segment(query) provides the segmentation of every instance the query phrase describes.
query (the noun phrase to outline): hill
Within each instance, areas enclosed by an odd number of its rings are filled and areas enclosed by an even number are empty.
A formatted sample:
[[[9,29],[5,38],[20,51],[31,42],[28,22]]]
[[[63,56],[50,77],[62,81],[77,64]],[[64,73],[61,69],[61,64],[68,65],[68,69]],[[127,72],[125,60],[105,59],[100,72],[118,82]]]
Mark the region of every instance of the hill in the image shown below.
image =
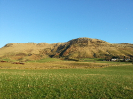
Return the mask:
[[[3,59],[22,60],[35,60],[49,57],[60,58],[71,59],[88,58],[108,58],[113,57],[113,56],[122,58],[125,57],[129,57],[127,58],[133,57],[133,44],[128,43],[124,43],[116,44],[109,43],[105,41],[97,39],[85,38],[77,38],[64,43],[51,43],[53,44],[45,43],[10,43],[5,45],[4,47],[0,48],[0,58]]]

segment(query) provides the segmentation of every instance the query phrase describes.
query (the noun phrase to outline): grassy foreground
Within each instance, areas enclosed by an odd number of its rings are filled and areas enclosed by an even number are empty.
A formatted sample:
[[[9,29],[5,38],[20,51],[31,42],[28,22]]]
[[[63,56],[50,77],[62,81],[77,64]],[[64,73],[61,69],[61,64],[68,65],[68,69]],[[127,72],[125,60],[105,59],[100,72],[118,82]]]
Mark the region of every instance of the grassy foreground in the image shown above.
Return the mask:
[[[119,98],[126,99],[133,99],[133,65],[128,65],[130,66],[115,66],[103,68],[91,69],[54,69],[34,70],[30,70],[4,69],[0,69],[0,99],[44,99],[42,98],[49,99],[98,99],[96,98],[105,99]]]

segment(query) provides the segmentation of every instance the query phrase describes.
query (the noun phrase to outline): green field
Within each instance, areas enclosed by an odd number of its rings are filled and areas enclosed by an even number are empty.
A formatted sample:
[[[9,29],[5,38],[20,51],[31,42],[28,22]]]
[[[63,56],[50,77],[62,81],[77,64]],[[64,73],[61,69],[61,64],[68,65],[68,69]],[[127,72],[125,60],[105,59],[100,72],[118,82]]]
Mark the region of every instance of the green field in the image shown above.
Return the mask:
[[[115,98],[124,99],[133,99],[133,65],[130,65],[126,66],[113,66],[104,68],[90,69],[49,69],[37,70],[33,70],[27,69],[29,70],[9,69],[0,69],[0,99],[99,99],[113,99],[111,98],[117,99]]]

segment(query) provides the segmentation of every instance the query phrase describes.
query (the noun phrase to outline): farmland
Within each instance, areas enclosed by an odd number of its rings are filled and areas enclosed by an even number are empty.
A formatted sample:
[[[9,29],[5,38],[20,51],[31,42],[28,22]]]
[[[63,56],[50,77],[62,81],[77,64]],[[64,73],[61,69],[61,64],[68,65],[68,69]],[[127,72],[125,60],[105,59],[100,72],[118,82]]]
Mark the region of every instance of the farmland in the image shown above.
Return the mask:
[[[94,67],[98,65],[87,65],[93,62],[73,62],[69,61],[64,63],[62,61],[54,61],[53,63],[59,64],[59,62],[62,64],[54,66],[60,67],[64,64],[64,66],[75,66],[75,68],[70,68],[68,67],[67,69],[61,68],[51,68],[53,69],[48,68],[42,69],[41,67],[43,67],[44,63],[39,62],[30,62],[24,65],[20,65],[8,63],[1,63],[0,76],[0,99],[43,99],[41,98],[50,99],[85,99],[93,98],[95,99],[99,98],[103,99],[118,98],[124,98],[129,99],[133,98],[133,65],[129,64],[131,65],[125,64],[127,65],[119,64],[111,65],[103,67],[99,67],[95,68]],[[33,68],[28,68],[28,67],[32,65],[34,63]],[[39,66],[40,65],[40,68],[35,68],[35,66]],[[102,66],[100,65],[104,63],[99,63],[98,66]],[[23,66],[27,68],[21,68],[23,67]],[[88,66],[88,69],[87,67],[83,66]],[[89,67],[93,67],[93,68],[89,68]],[[47,64],[45,65],[48,65],[48,61]],[[49,66],[51,66],[50,63]],[[98,62],[94,63],[95,64]],[[110,63],[113,64],[115,63]]]

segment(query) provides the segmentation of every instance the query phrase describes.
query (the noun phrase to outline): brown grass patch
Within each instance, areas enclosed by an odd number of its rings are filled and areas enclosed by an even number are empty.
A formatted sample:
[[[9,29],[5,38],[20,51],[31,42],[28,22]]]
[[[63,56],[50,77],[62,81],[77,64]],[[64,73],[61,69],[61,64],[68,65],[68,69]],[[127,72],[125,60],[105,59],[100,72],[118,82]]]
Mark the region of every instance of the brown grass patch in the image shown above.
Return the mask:
[[[39,63],[38,62],[26,63],[22,64],[24,65],[20,64],[13,64],[10,62],[4,63],[6,62],[1,62],[0,65],[0,69],[58,69],[73,68],[102,68],[110,66],[119,66],[115,64],[100,63],[88,62],[82,62],[68,61],[53,61],[55,62],[51,62]]]

